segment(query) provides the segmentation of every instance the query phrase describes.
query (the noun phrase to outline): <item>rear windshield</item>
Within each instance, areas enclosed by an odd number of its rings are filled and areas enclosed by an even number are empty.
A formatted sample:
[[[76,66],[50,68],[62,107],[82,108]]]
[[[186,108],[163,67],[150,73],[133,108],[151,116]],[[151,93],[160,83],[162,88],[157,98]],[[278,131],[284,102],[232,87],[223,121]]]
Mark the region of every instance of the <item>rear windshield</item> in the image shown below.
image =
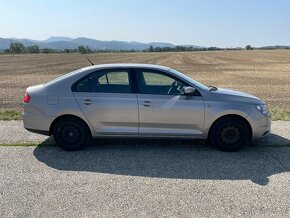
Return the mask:
[[[59,81],[68,77],[70,77],[70,76],[75,74],[83,70],[79,69],[74,71],[73,71],[69,73],[62,75],[46,83],[46,85],[49,85]]]

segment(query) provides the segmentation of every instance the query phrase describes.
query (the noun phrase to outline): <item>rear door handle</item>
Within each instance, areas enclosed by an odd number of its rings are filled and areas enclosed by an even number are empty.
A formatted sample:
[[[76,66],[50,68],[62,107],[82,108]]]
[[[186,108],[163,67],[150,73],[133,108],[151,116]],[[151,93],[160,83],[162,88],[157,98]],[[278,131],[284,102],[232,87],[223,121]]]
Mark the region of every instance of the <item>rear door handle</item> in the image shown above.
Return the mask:
[[[144,101],[145,102],[141,105],[145,106],[143,107],[147,107],[151,106],[151,102],[149,101]]]
[[[86,99],[82,102],[86,105],[89,105],[93,103],[91,99]]]

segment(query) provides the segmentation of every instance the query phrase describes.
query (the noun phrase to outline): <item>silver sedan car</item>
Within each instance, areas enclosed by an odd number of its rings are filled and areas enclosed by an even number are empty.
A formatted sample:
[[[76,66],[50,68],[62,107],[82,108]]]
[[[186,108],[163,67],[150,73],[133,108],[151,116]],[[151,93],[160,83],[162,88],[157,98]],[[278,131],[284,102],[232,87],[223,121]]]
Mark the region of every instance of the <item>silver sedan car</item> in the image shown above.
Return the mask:
[[[29,131],[53,136],[57,145],[66,150],[79,150],[89,143],[92,137],[156,138],[169,138],[208,139],[212,145],[223,151],[236,151],[253,139],[265,136],[270,132],[271,118],[265,102],[254,96],[244,93],[210,86],[206,86],[175,70],[164,66],[141,64],[108,64],[88,67],[66,74],[47,83],[27,88],[24,98],[24,108],[23,117],[24,127]]]

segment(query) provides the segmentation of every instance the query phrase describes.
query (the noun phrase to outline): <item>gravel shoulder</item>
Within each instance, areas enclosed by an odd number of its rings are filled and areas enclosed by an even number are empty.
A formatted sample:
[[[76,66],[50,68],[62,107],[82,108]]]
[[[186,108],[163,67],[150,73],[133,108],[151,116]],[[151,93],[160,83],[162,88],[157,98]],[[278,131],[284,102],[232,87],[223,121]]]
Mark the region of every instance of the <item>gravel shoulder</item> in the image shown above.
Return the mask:
[[[0,144],[24,143],[41,143],[46,140],[49,141],[51,140],[46,136],[41,135],[32,133],[24,129],[22,121],[0,121]],[[272,124],[271,134],[261,139],[252,142],[253,145],[263,145],[267,146],[280,145],[290,145],[290,121],[273,121]]]
[[[23,126],[23,122],[14,120],[12,121],[0,121],[0,144],[4,144],[21,143],[30,143],[28,142],[35,143],[40,143],[47,139],[48,137],[43,135],[32,133],[26,130]]]

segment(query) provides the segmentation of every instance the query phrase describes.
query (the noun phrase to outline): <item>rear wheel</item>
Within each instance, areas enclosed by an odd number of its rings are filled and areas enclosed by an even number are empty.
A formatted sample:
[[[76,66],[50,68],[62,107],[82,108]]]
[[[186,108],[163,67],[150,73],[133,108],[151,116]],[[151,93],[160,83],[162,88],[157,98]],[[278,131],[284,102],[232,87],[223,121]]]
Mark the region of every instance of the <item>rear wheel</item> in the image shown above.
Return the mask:
[[[53,132],[53,134],[56,144],[63,149],[69,151],[73,151],[82,149],[85,146],[90,142],[91,136],[90,131],[86,124],[82,121],[76,118],[72,117],[69,117],[58,120],[54,127]]]
[[[238,118],[234,117],[228,117],[219,120],[215,123],[210,132],[210,136],[209,137],[211,144],[218,148],[219,150],[231,152],[232,151],[236,151],[240,149],[244,146],[249,142],[250,131],[246,123],[242,120]]]

